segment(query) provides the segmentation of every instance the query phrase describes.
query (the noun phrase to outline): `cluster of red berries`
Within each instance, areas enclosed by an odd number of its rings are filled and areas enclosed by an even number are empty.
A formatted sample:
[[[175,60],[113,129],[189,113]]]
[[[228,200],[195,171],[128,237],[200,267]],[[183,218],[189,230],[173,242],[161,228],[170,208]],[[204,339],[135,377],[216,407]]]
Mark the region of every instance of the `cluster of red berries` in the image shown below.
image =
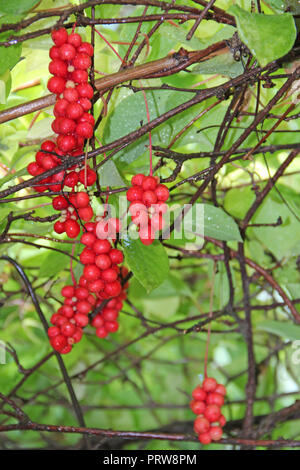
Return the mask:
[[[163,229],[165,224],[163,217],[163,214],[167,213],[168,206],[165,204],[169,197],[169,189],[164,185],[159,183],[159,177],[147,176],[141,174],[137,174],[132,177],[131,182],[132,186],[127,190],[127,200],[130,202],[129,211],[131,215],[132,222],[138,227],[138,231],[141,242],[145,245],[149,245],[152,244],[155,238],[155,233]]]
[[[203,444],[209,444],[213,441],[217,441],[221,439],[223,432],[222,428],[226,425],[226,420],[221,412],[221,408],[224,403],[224,397],[226,394],[226,389],[222,384],[218,384],[214,378],[207,377],[203,382],[202,387],[198,385],[192,392],[193,399],[190,404],[190,408],[197,416],[194,423],[194,430],[198,435],[199,441]]]
[[[88,222],[93,218],[93,210],[90,204],[90,199],[88,193],[81,191],[73,192],[67,195],[60,195],[52,199],[52,205],[55,210],[61,211],[61,218],[54,225],[54,231],[60,234],[65,232],[69,238],[76,238],[80,232],[80,225],[77,220],[80,219],[81,221]]]
[[[49,91],[57,95],[57,99],[54,109],[54,114],[56,118],[52,124],[53,131],[58,134],[57,141],[57,146],[62,152],[66,153],[83,149],[84,141],[92,137],[95,122],[93,116],[87,112],[91,109],[91,100],[93,96],[93,88],[88,82],[88,70],[91,65],[91,57],[93,54],[93,46],[86,42],[82,42],[81,35],[72,32],[69,36],[65,27],[58,30],[52,31],[51,35],[55,45],[49,50],[49,55],[52,60],[49,65],[49,71],[53,75],[48,82],[48,87]]]

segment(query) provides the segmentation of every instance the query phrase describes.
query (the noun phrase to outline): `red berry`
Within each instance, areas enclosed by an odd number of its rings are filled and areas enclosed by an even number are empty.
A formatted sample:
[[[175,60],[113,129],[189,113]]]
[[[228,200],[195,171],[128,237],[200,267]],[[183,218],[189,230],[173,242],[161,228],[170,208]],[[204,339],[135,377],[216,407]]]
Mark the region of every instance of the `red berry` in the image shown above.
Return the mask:
[[[66,337],[60,334],[56,336],[52,338],[51,338],[50,342],[53,348],[57,351],[61,351],[67,344],[67,342]]]
[[[78,48],[81,44],[82,43],[81,36],[79,34],[75,33],[71,33],[68,37],[67,42],[73,46],[73,47]]]
[[[75,203],[74,205],[78,208],[86,208],[89,204],[90,201],[89,196],[86,192],[81,191],[77,193],[76,192]]]
[[[145,175],[141,174],[137,174],[133,176],[131,180],[131,184],[133,185],[142,186],[142,184],[145,178],[146,178]]]
[[[67,42],[68,38],[68,34],[65,28],[60,28],[60,29],[52,31],[51,34],[52,39],[56,46],[60,46]]]
[[[151,221],[151,227],[154,231],[158,231],[163,229],[165,225],[165,221],[162,216],[162,214],[158,214],[156,213],[152,216]]]
[[[80,231],[80,227],[77,221],[70,219],[65,222],[65,229],[66,233],[69,238],[75,238],[79,235]]]
[[[70,285],[66,286],[64,286],[61,290],[61,295],[64,297],[68,298],[72,298],[74,296],[75,290],[74,286]]]
[[[151,176],[146,176],[148,177],[145,177],[142,183],[142,189],[145,191],[149,191],[147,190],[154,191],[157,186],[157,181],[155,177]]]
[[[104,290],[106,294],[107,294],[111,297],[115,297],[119,295],[122,289],[122,287],[119,281],[115,281],[113,282],[107,283]]]
[[[64,233],[65,231],[65,222],[57,221],[56,223],[55,221],[54,227],[54,231],[59,234]]]
[[[36,162],[32,162],[28,164],[27,169],[28,173],[33,176],[39,175],[41,168]]]
[[[60,59],[59,49],[60,48],[56,46],[52,46],[49,51],[49,55],[52,60]]]
[[[219,424],[222,428],[223,427],[226,425],[226,419],[222,414],[219,419]]]
[[[80,218],[80,219],[87,222],[91,220],[93,216],[93,210],[91,206],[87,206],[89,207],[79,208],[78,210],[78,214]]]
[[[91,138],[93,135],[93,129],[92,125],[87,122],[81,122],[83,123],[79,123],[76,128],[76,133],[80,136],[84,137],[85,138]]]
[[[219,420],[221,414],[220,409],[217,405],[213,404],[210,405],[209,404],[204,412],[204,416],[211,422],[215,422]]]
[[[63,95],[66,100],[71,103],[77,102],[79,97],[78,93],[76,89],[71,87],[67,87],[69,88],[65,88],[63,92]]]
[[[71,172],[67,174],[64,180],[64,185],[69,187],[73,188],[77,185],[78,181],[78,176],[76,172],[75,171],[71,171]],[[70,200],[69,198],[70,202],[71,202],[71,197]],[[76,214],[75,212],[74,216]]]
[[[60,77],[66,77],[68,73],[67,66],[65,62],[59,59],[56,59],[49,63],[49,72],[53,75]]]
[[[206,445],[210,444],[212,440],[209,432],[204,433],[200,434],[199,434],[198,438],[200,442],[201,443],[205,445]]]
[[[106,282],[111,283],[117,280],[118,276],[117,272],[114,269],[110,268],[105,270],[101,273],[101,279],[105,281]]]
[[[95,255],[92,249],[91,249],[87,247],[86,246],[80,255],[80,262],[86,265],[93,264],[95,261]]]
[[[48,152],[54,151],[55,147],[55,143],[49,140],[45,141],[41,144],[41,149],[45,151],[50,151]]]
[[[123,262],[124,258],[123,254],[120,250],[116,249],[111,249],[110,253],[109,251],[109,256],[113,264],[120,264]]]
[[[222,437],[223,432],[221,427],[217,426],[212,426],[210,429],[209,433],[212,440],[215,441],[219,441]]]
[[[148,226],[142,227],[140,228],[139,233],[140,239],[143,244],[147,246],[148,245],[152,244],[155,238],[153,231],[149,225]]]
[[[47,88],[48,86],[49,91],[55,94],[60,94],[64,91],[65,87],[65,80],[61,77],[53,76],[55,77],[51,77],[48,81]]]
[[[83,328],[84,327],[89,323],[89,320],[87,315],[81,313],[77,313],[74,317],[75,321],[76,321],[76,325]]]
[[[65,101],[67,102],[67,106],[65,111],[68,118],[75,120],[79,119],[82,115],[84,111],[82,107],[79,103],[75,102],[69,103],[66,99]]]
[[[190,407],[193,412],[194,413],[198,415],[199,414],[203,414],[206,407],[206,405],[203,401],[199,401],[193,400],[190,403]]]
[[[78,101],[79,104],[83,107],[84,111],[87,111],[91,109],[92,105],[90,100],[86,98],[80,98]]]
[[[96,279],[96,280],[90,282],[89,284],[89,288],[90,292],[97,293],[103,290],[105,285],[104,286],[104,282],[100,279]]]
[[[100,254],[109,253],[111,249],[111,245],[109,241],[107,240],[96,240],[92,247],[93,249],[96,254]]]
[[[74,149],[76,145],[76,141],[74,137],[71,135],[66,136],[64,135],[59,135],[57,139],[57,144],[60,150],[61,150],[66,153],[69,152]]]
[[[95,264],[102,270],[106,270],[106,269],[110,268],[112,262],[110,258],[111,257],[106,254],[101,254],[97,256],[95,260]]]
[[[71,76],[73,81],[77,83],[84,83],[88,81],[88,72],[87,74],[86,70],[76,69],[72,72]]]
[[[85,70],[89,68],[91,64],[91,61],[90,56],[84,53],[78,53],[74,58],[72,63],[76,69],[81,69]]]
[[[88,301],[84,300],[80,300],[76,305],[77,310],[78,314],[87,315],[91,310],[91,305]],[[76,317],[75,320],[77,321]]]
[[[73,133],[76,127],[76,123],[72,119],[66,118],[62,118],[59,123],[59,133],[62,134],[69,134]]]
[[[209,392],[214,392],[216,389],[217,385],[217,381],[213,378],[211,378],[207,377],[203,382],[202,387],[204,391]]]
[[[69,102],[66,99],[62,98],[63,99],[58,99],[54,107],[54,109],[53,111],[55,116],[58,117],[64,117],[66,114],[67,107],[69,106]]]
[[[61,331],[64,336],[73,336],[73,335],[75,332],[76,328],[74,324],[70,322],[65,322],[61,327]]]
[[[79,53],[88,54],[86,55],[92,56],[94,52],[93,47],[90,43],[86,42],[83,42],[77,49]]]
[[[95,120],[91,113],[90,114],[86,112],[85,111],[81,117],[80,117],[78,121],[79,123],[84,122],[88,122],[93,128],[95,124]]]
[[[109,322],[114,321],[118,318],[118,310],[111,308],[105,307],[103,310],[102,315],[104,320]]]
[[[161,184],[160,184],[156,187],[155,192],[156,196],[159,201],[164,202],[168,200],[169,196],[169,191],[168,189],[165,185]]]
[[[68,354],[72,349],[72,345],[68,344],[66,344],[68,345],[64,347],[60,352],[62,354]]]
[[[96,329],[96,335],[100,338],[105,338],[108,334],[107,330],[103,327],[100,327]]]
[[[81,340],[83,333],[82,329],[80,327],[76,327],[75,331],[72,337],[74,343],[78,343]]]
[[[63,44],[59,49],[60,58],[65,61],[69,61],[73,60],[76,54],[76,50],[72,44]]]
[[[134,201],[138,201],[142,200],[143,196],[143,190],[138,186],[132,186],[132,187],[128,189],[126,196],[128,201],[132,202]]]
[[[80,97],[89,98],[87,99],[92,99],[93,97],[94,92],[92,86],[88,83],[80,83],[76,88],[77,91]]]
[[[94,326],[96,328],[102,327],[104,325],[104,321],[101,315],[99,314],[97,314],[93,319],[91,323],[93,327]]]
[[[119,325],[117,321],[106,321],[104,327],[105,325],[105,329],[109,332],[113,333],[117,331],[119,327]]]
[[[214,392],[210,393],[209,392],[207,399],[207,404],[214,404],[220,407],[224,404],[224,396],[218,393]]]
[[[226,389],[224,385],[220,384],[218,384],[215,390],[215,392],[220,394],[224,396],[226,395]]]
[[[210,428],[210,422],[205,418],[200,416],[196,418],[194,422],[194,431],[198,434],[206,433]]]
[[[94,244],[96,240],[96,236],[94,234],[87,232],[83,234],[80,240],[82,244],[83,244],[90,247]]]
[[[100,278],[101,272],[99,268],[95,265],[93,264],[89,264],[91,265],[86,265],[84,268],[83,274],[85,278],[89,281],[93,281],[99,278]]]
[[[80,286],[76,288],[74,296],[79,300],[83,300],[87,298],[89,294],[88,290],[84,287]]]
[[[86,172],[83,168],[78,174],[79,180],[82,184],[85,184],[85,178],[87,186],[91,186],[95,183],[97,179],[97,175],[95,171],[89,168],[88,167]],[[85,176],[86,173],[86,178]]]
[[[52,338],[60,334],[60,329],[58,327],[54,326],[48,328],[48,334],[49,338]]]
[[[151,190],[145,190],[142,196],[142,202],[147,206],[145,207],[150,207],[151,205],[156,203],[157,201],[157,197],[155,193]]]

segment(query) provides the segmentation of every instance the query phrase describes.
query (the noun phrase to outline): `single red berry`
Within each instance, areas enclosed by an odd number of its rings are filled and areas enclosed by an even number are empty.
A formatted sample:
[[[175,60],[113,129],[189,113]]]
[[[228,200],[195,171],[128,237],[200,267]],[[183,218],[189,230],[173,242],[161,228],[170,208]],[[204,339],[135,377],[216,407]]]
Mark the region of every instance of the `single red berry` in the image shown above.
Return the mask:
[[[76,328],[74,324],[70,322],[65,322],[61,327],[61,331],[63,335],[68,337],[73,335],[75,332]]]
[[[56,336],[52,338],[51,338],[50,342],[52,346],[56,351],[60,351],[61,350],[67,345],[67,341],[66,337],[61,334],[60,334]]]
[[[67,66],[65,62],[64,61],[59,59],[55,59],[49,63],[49,72],[53,75],[60,77],[66,77],[68,73]]]
[[[81,117],[80,117],[78,121],[79,123],[84,122],[88,122],[93,128],[95,124],[95,120],[91,113],[90,114],[86,112],[84,112]]]
[[[93,210],[91,206],[87,206],[89,207],[79,208],[78,210],[78,214],[81,220],[87,222],[91,220],[93,216]]]
[[[122,289],[122,287],[119,281],[115,280],[117,281],[107,283],[104,290],[106,294],[107,294],[111,297],[115,297],[119,295]]]
[[[72,345],[68,344],[67,343],[67,347],[66,345],[63,349],[60,350],[60,354],[68,354],[72,349]],[[69,337],[68,341],[70,339]]]
[[[60,94],[64,91],[65,87],[65,79],[64,79],[61,77],[53,76],[55,77],[51,77],[48,81],[47,88],[48,86],[49,91],[55,94]]]
[[[94,244],[96,240],[96,236],[94,234],[87,232],[83,234],[80,240],[82,244],[83,244],[90,247]]]
[[[190,407],[193,412],[194,413],[198,415],[199,414],[203,414],[206,407],[206,405],[203,401],[199,401],[193,400],[190,403]]]
[[[74,188],[77,185],[78,181],[78,175],[75,171],[71,171],[71,172],[67,174],[64,180],[64,185],[70,187],[70,188]],[[76,214],[75,212],[74,215]]]
[[[79,235],[80,231],[80,226],[77,221],[70,219],[65,222],[65,230],[68,237],[74,239],[72,238],[76,238]]]
[[[81,45],[82,41],[81,36],[79,34],[75,33],[71,33],[68,37],[67,41],[68,41],[69,45],[70,44],[75,48],[77,48]]]
[[[86,248],[85,247],[80,255],[80,261],[85,265],[94,264],[95,260],[95,254],[93,250],[87,247]]]
[[[87,289],[84,287],[80,286],[76,288],[74,295],[78,300],[83,300],[87,298],[89,294],[88,289]]]
[[[57,144],[60,150],[61,150],[66,153],[69,152],[74,149],[76,145],[76,141],[73,135],[59,135],[57,139]]]
[[[85,98],[80,98],[78,101],[78,102],[82,107],[85,110],[83,111],[87,111],[91,109],[92,105],[91,101],[89,99]]]
[[[150,222],[151,226],[151,228],[155,231],[159,231],[163,229],[165,225],[165,221],[162,216],[162,214],[159,214],[155,213],[152,217]]]
[[[105,328],[108,332],[113,333],[117,331],[119,327],[119,323],[116,321],[106,321],[104,325]]]
[[[196,418],[194,422],[194,430],[197,434],[201,434],[206,432],[209,431],[210,427],[210,422],[205,418],[200,416]]]
[[[52,39],[56,46],[60,46],[67,42],[68,38],[68,34],[66,29],[64,28],[59,28],[61,29],[51,31],[51,35]]]
[[[152,244],[155,238],[155,236],[153,232],[153,230],[151,230],[151,226],[147,225],[149,226],[141,227],[139,231],[139,236],[142,243],[147,246]]]
[[[111,245],[109,241],[107,240],[97,239],[99,240],[96,240],[92,247],[93,251],[97,254],[104,254],[109,253],[111,249]]]
[[[89,204],[90,200],[89,195],[85,192],[81,191],[77,193],[76,194],[75,199],[75,203],[74,205],[78,208],[86,208]]]
[[[111,283],[117,280],[118,276],[117,272],[114,269],[110,268],[109,268],[103,271],[102,271],[101,275],[101,279],[106,282]]]
[[[97,293],[103,290],[105,285],[104,283],[101,279],[97,279],[95,280],[90,282],[89,284],[89,288],[90,292]]]
[[[80,69],[76,69],[71,73],[71,77],[73,81],[80,84],[80,83],[84,83],[88,81],[88,73],[84,70]]]
[[[55,143],[53,141],[47,140],[48,141],[44,141],[41,145],[41,149],[45,151],[50,151],[48,152],[54,151],[55,147]]]
[[[209,431],[210,436],[213,441],[219,441],[222,437],[223,432],[221,427],[217,426],[212,426]]]
[[[215,390],[215,392],[220,394],[224,396],[226,395],[226,389],[224,385],[220,384],[218,384]]]
[[[55,168],[57,165],[57,163],[56,163],[51,155],[44,154],[44,157],[42,161],[42,165],[43,169],[48,170]]]
[[[96,329],[96,335],[100,338],[105,338],[108,334],[107,330],[103,326]]]
[[[164,202],[168,200],[169,196],[169,192],[168,188],[164,185],[162,184],[160,184],[156,187],[155,192],[155,193],[157,197],[158,201]]]
[[[69,106],[69,102],[65,99],[63,98],[59,99],[58,99],[54,107],[53,111],[55,116],[58,117],[65,117],[67,108]]]
[[[213,378],[207,377],[203,382],[202,387],[204,391],[209,392],[214,392],[216,389],[217,385],[217,381]]]
[[[146,190],[145,192],[144,190],[142,197],[142,202],[147,206],[145,207],[149,207],[153,204],[156,204],[157,200],[157,197],[155,193],[151,190]]]
[[[75,290],[75,289],[73,285],[67,285],[69,286],[64,286],[61,290],[61,295],[64,297],[68,298],[72,298],[74,296]]]
[[[226,425],[226,419],[222,414],[219,419],[219,424],[222,428],[223,427]]]
[[[221,414],[220,409],[217,405],[213,404],[210,405],[209,404],[204,412],[204,416],[211,422],[217,422],[219,419]]]
[[[52,46],[49,51],[49,55],[52,60],[60,59],[59,49],[60,48],[56,46]]]
[[[76,306],[78,314],[87,315],[91,310],[91,305],[88,301],[84,300],[80,300],[82,301],[77,302]],[[77,322],[76,318],[75,319]]]
[[[55,221],[54,227],[54,231],[59,234],[64,233],[65,231],[65,222],[57,221],[56,223]]]
[[[99,278],[100,278],[101,272],[99,268],[95,265],[93,264],[89,264],[91,265],[86,265],[84,268],[83,274],[85,278],[89,281],[93,281]]]
[[[81,339],[83,335],[83,332],[81,328],[80,327],[76,327],[75,331],[72,337],[74,343],[78,343]]]
[[[111,249],[110,253],[109,251],[109,256],[113,264],[121,264],[123,262],[124,258],[123,254],[120,250],[116,249]]]
[[[73,62],[72,63],[76,70],[77,69],[81,69],[85,70],[88,69],[91,65],[91,61],[90,56],[84,53],[79,53],[73,58]]]
[[[93,47],[90,43],[86,42],[82,42],[82,44],[78,47],[77,51],[80,53],[86,54],[90,56],[92,56],[94,52]]]
[[[59,123],[59,133],[65,135],[73,133],[75,131],[76,125],[75,121],[71,119],[67,118],[62,118]]]
[[[80,83],[76,88],[77,91],[80,97],[91,99],[93,98],[94,92],[92,86],[88,83]]]
[[[87,168],[85,172],[85,169],[83,169],[78,173],[79,181],[83,184],[85,184],[85,179],[86,181],[87,186],[91,186],[95,183],[97,179],[97,175],[96,172],[88,167]],[[86,173],[86,177],[85,175]]]
[[[82,275],[79,279],[79,284],[82,288],[83,287],[87,288],[88,286],[88,280]]]
[[[144,174],[137,174],[133,176],[131,180],[131,183],[134,187],[134,185],[141,186],[142,186],[142,184],[145,178],[146,178]]]
[[[143,190],[138,186],[132,186],[132,187],[128,189],[126,196],[128,201],[132,202],[135,201],[141,201],[143,197]]]
[[[96,328],[102,327],[104,325],[104,321],[101,315],[99,314],[97,314],[93,319],[91,323],[92,326]]]
[[[63,89],[63,95],[66,100],[71,103],[77,102],[79,98],[79,97],[78,93],[76,89],[71,87],[70,87]]]
[[[102,312],[102,315],[104,320],[109,322],[114,321],[118,318],[118,314],[119,314],[117,309],[105,307]]]
[[[80,313],[78,313],[74,316],[75,322],[76,320],[76,325],[82,328],[86,326],[89,322],[88,316],[84,314]]]
[[[92,125],[87,122],[81,122],[83,123],[79,123],[76,128],[76,133],[80,136],[84,137],[85,138],[91,138],[93,135],[93,129]]]
[[[76,54],[76,50],[72,44],[65,43],[67,44],[63,44],[59,49],[60,58],[65,61],[69,61],[73,60]]]
[[[97,256],[95,260],[95,263],[101,270],[105,270],[111,267],[112,262],[110,258],[111,257],[106,254],[101,254]]]
[[[28,173],[33,176],[34,176],[38,175],[41,169],[41,168],[36,162],[32,162],[28,164],[27,169]]]
[[[68,318],[72,318],[74,314],[73,307],[70,305],[66,305],[65,303],[61,309],[61,313],[62,313],[64,317]],[[73,301],[72,304],[73,306]]]
[[[207,404],[214,404],[220,407],[224,404],[224,396],[220,394],[215,392],[212,392],[208,394],[207,400]]]
[[[75,102],[69,103],[66,99],[67,104],[65,112],[67,117],[74,120],[78,120],[82,115],[84,111],[82,107],[79,103]]]
[[[57,326],[53,326],[48,328],[48,334],[49,338],[52,338],[60,334],[60,328],[56,327]]]
[[[199,434],[198,438],[201,444],[206,445],[210,444],[212,440],[209,432],[204,433],[200,434]]]
[[[142,183],[142,189],[145,191],[149,191],[147,190],[153,191],[156,189],[157,185],[157,181],[155,177],[151,176],[146,176],[148,177],[145,177]]]

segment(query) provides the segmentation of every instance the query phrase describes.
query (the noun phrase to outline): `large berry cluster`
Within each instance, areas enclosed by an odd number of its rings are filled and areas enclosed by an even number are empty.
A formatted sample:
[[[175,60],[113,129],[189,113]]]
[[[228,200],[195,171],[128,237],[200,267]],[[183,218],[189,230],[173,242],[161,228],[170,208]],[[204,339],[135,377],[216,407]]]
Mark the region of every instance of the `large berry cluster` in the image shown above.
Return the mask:
[[[69,34],[64,27],[51,33],[54,44],[51,48],[49,54],[52,60],[49,65],[49,71],[53,75],[48,82],[48,90],[57,95],[53,113],[55,118],[52,124],[53,131],[58,134],[56,142],[48,141],[44,142],[35,157],[35,161],[30,163],[27,168],[29,174],[33,176],[39,175],[60,165],[63,157],[75,157],[82,154],[85,140],[93,136],[94,118],[88,111],[92,108],[91,99],[93,95],[93,88],[88,82],[88,70],[91,64],[91,57],[93,53],[93,48],[91,44],[82,41],[81,36],[76,33]],[[87,166],[84,170],[77,167],[74,159],[74,166],[67,171],[62,171],[41,181],[34,189],[39,192],[43,192],[47,190],[59,191],[65,186],[73,188],[79,183],[90,186],[96,181],[96,173]]]
[[[221,412],[221,408],[224,403],[224,397],[226,394],[226,389],[222,384],[218,384],[214,378],[207,377],[203,382],[202,387],[198,385],[192,392],[193,399],[190,404],[191,409],[197,416],[194,423],[194,430],[198,435],[199,441],[203,444],[209,444],[213,441],[217,441],[221,439],[223,433],[222,429],[226,423],[226,419]]]
[[[55,210],[61,211],[61,218],[54,225],[55,232],[60,234],[65,232],[69,238],[76,238],[80,232],[80,224],[78,223],[78,219],[85,222],[89,222],[93,216],[93,210],[90,204],[90,199],[88,193],[81,191],[73,192],[67,196],[65,195],[60,195],[52,199],[52,205]]]
[[[164,185],[159,183],[159,177],[147,176],[142,174],[133,175],[131,182],[132,186],[127,190],[127,199],[130,203],[129,209],[132,221],[138,227],[138,231],[141,242],[146,245],[152,244],[155,238],[155,233],[164,228],[164,222],[163,215],[167,210],[167,206],[165,203],[169,197],[169,189]]]

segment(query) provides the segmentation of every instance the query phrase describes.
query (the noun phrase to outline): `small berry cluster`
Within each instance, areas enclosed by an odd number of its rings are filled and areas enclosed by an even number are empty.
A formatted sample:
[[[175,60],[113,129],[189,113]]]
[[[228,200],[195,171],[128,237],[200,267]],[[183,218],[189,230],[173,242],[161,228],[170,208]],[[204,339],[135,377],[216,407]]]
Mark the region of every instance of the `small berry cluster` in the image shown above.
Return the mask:
[[[61,28],[52,32],[51,36],[55,45],[50,49],[49,54],[52,60],[49,65],[49,71],[54,76],[49,79],[48,84],[49,91],[57,95],[57,99],[54,109],[54,114],[56,118],[52,124],[53,131],[58,134],[57,141],[57,145],[60,150],[65,153],[71,152],[77,149],[82,150],[85,139],[90,139],[93,135],[93,130],[95,122],[93,116],[87,112],[91,109],[91,100],[93,96],[93,88],[88,82],[88,70],[91,65],[91,57],[93,54],[93,46],[86,42],[82,42],[81,36],[75,32],[69,35],[65,28]]]
[[[61,211],[61,218],[54,225],[54,231],[60,234],[65,232],[69,238],[76,238],[80,232],[80,225],[77,220],[80,219],[81,221],[88,222],[93,218],[93,210],[90,204],[90,199],[87,192],[79,191],[77,192],[73,192],[67,196],[65,195],[60,195],[52,199],[52,205],[55,210]]]
[[[198,385],[192,392],[193,399],[190,404],[190,408],[197,416],[194,423],[194,430],[198,435],[199,441],[203,444],[209,444],[213,441],[217,441],[221,439],[223,433],[222,429],[226,423],[226,419],[221,412],[221,408],[224,403],[224,397],[226,394],[226,388],[222,385],[217,383],[216,379],[207,377],[203,382],[202,387]]]
[[[129,210],[131,217],[133,223],[138,226],[139,236],[141,241],[144,245],[148,245],[152,244],[155,238],[155,233],[164,228],[164,221],[163,216],[166,212],[168,207],[165,203],[169,197],[169,189],[164,185],[159,183],[159,177],[147,176],[141,174],[133,175],[131,182],[132,186],[127,190],[127,199],[130,203]]]
[[[114,298],[110,299],[105,305],[100,312],[96,314],[91,323],[91,324],[96,330],[96,335],[100,338],[105,338],[109,333],[113,333],[117,331],[119,327],[118,318],[119,313],[123,306],[123,300],[125,300],[127,295],[126,294],[125,289],[127,289],[129,285],[127,281],[122,288],[122,290],[120,294]],[[121,275],[123,280],[125,279],[128,273],[127,268],[123,267],[121,269]],[[97,305],[98,306],[103,301],[98,300]]]

